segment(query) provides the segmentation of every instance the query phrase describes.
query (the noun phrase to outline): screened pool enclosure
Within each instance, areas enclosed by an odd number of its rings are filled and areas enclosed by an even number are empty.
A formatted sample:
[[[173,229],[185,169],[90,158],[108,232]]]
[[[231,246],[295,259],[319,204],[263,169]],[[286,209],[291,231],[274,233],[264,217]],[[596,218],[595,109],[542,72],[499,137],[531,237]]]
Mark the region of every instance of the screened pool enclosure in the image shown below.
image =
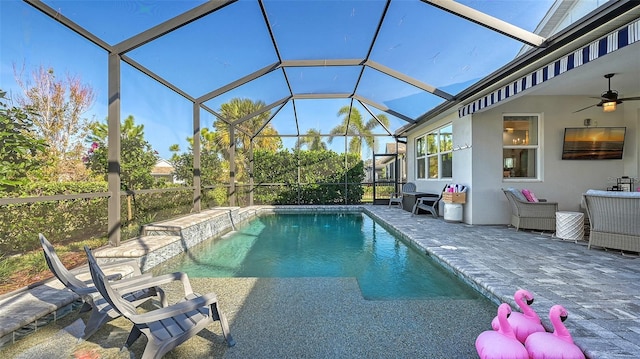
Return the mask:
[[[508,63],[532,61],[551,45],[538,25],[560,1],[447,1],[443,0],[291,1],[272,0],[242,1],[45,1],[3,2],[2,13],[23,22],[17,33],[23,47],[36,49],[39,41],[57,42],[62,58],[73,64],[72,71],[97,73],[95,116],[107,125],[107,190],[71,194],[55,193],[44,197],[4,198],[0,204],[21,215],[37,206],[37,216],[49,218],[63,202],[67,213],[86,213],[89,202],[94,218],[65,230],[103,233],[114,246],[121,242],[121,226],[134,218],[136,209],[145,209],[147,223],[167,215],[184,214],[212,206],[244,206],[256,204],[346,204],[383,201],[406,180],[407,171],[417,165],[406,161],[406,132],[465,101],[486,86],[503,78],[501,71]],[[176,169],[168,175],[169,186],[150,185],[134,188],[125,185],[122,169],[127,160],[122,143],[123,123],[129,114],[145,124],[144,132],[159,157]],[[425,157],[433,151],[450,154],[429,159],[430,171],[451,170],[452,146],[451,135],[443,131],[441,136],[431,136],[424,145]],[[170,202],[181,208],[175,211],[153,211],[156,204]],[[34,49],[30,61],[45,62]]]

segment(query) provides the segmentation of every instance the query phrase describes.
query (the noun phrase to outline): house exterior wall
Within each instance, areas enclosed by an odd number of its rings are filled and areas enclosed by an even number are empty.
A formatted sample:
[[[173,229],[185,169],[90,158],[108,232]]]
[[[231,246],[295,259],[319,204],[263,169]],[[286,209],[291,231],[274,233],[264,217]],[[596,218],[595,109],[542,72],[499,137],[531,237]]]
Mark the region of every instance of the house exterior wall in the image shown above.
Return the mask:
[[[584,98],[568,96],[537,96],[530,95],[518,97],[476,113],[459,118],[451,114],[429,124],[416,128],[408,137],[409,181],[415,182],[419,191],[431,192],[440,190],[445,183],[452,182],[468,185],[470,189],[464,209],[464,222],[477,225],[508,224],[510,213],[506,198],[500,189],[505,187],[528,188],[538,196],[559,203],[559,210],[576,211],[581,209],[582,193],[589,189],[606,189],[616,177],[624,176],[638,177],[640,165],[639,133],[640,102],[626,102],[615,112],[605,113],[598,107],[576,113],[572,112],[584,106]],[[541,149],[538,157],[541,162],[539,179],[503,179],[502,174],[502,116],[506,113],[512,114],[523,113],[541,115]],[[627,128],[623,160],[561,160],[564,127],[583,127],[584,118],[591,118],[593,127],[623,126]],[[454,149],[453,164],[453,178],[449,180],[416,180],[415,175],[415,138],[450,122],[453,124]]]
[[[416,158],[415,154],[416,148],[415,144],[416,138],[443,126],[452,123],[454,138],[454,148],[458,143],[456,140],[456,123],[458,120],[457,110],[455,113],[451,113],[434,122],[417,127],[407,136],[407,182],[414,182],[418,192],[439,193],[446,184],[454,181],[451,179],[417,179],[416,174]],[[454,153],[453,168],[453,173],[456,177],[456,166],[463,166],[464,162],[457,162],[456,157],[457,153]],[[442,216],[442,203],[439,211]]]

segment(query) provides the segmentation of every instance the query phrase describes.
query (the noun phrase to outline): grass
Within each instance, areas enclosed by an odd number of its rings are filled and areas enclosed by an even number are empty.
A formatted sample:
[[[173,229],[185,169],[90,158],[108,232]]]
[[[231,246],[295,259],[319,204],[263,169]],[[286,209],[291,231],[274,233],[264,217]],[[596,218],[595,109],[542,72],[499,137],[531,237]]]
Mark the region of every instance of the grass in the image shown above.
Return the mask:
[[[47,267],[42,250],[35,250],[8,257],[4,256],[0,256],[0,295],[28,286],[53,277],[53,275]],[[83,247],[87,245],[92,248],[97,248],[105,245],[107,242],[107,238],[93,238],[77,242],[55,245],[56,252],[67,268],[71,269],[86,263],[86,257]]]

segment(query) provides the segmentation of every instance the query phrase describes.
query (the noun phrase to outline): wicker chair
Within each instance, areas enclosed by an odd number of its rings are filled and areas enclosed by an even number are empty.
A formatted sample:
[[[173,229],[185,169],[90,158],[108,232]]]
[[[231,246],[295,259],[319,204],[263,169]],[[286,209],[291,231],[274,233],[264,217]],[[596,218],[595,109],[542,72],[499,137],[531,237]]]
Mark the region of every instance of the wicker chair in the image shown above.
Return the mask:
[[[596,246],[627,251],[640,252],[640,192],[618,192],[595,190],[590,190],[583,194],[584,203],[589,217],[590,228],[589,243],[588,247]]]
[[[532,202],[524,201],[518,198],[509,189],[502,189],[509,202],[511,209],[511,224],[518,230],[522,228],[544,231],[556,231],[556,214],[558,207],[557,202],[548,202],[544,201],[536,202]]]

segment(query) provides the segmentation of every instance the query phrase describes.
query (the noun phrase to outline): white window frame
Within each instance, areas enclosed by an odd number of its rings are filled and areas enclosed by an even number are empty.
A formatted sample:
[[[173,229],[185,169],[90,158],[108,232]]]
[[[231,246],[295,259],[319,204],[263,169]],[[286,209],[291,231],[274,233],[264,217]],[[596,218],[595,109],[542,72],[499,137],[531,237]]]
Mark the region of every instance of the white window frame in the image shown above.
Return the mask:
[[[453,143],[453,127],[451,122],[439,127],[420,136],[416,137],[414,141],[415,145],[415,180],[433,180],[452,179],[453,173],[447,177],[443,177],[442,171],[443,167],[442,162],[442,155],[447,154],[451,154],[453,162],[453,148],[442,152],[440,144],[441,136],[441,130],[447,127],[451,127],[451,134],[452,138],[451,142]],[[438,173],[437,178],[429,178],[429,158],[432,158],[437,156],[438,162]],[[428,148],[427,137],[430,135],[435,135],[437,143],[437,152],[428,155]],[[425,172],[424,177],[419,177],[418,162],[420,159],[424,159],[424,164]],[[418,153],[418,141],[420,140],[424,141],[424,154],[420,155]]]
[[[543,113],[503,113],[501,119],[501,129],[504,133],[504,122],[506,117],[516,117],[520,116],[525,117],[537,117],[537,144],[533,145],[505,145],[503,141],[502,150],[501,163],[503,166],[502,170],[504,171],[504,165],[505,161],[504,154],[504,149],[533,149],[536,153],[536,160],[535,165],[536,177],[506,177],[502,176],[503,182],[539,182],[543,180],[543,160],[544,156],[543,151],[543,138],[544,140],[543,131]]]

